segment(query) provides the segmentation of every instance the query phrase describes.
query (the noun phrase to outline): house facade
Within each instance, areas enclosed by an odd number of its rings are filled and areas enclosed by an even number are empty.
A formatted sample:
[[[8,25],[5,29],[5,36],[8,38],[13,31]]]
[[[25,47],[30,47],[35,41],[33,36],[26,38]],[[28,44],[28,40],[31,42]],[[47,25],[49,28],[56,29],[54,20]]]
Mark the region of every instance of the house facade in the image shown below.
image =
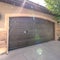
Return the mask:
[[[22,1],[20,3],[12,2],[11,0],[7,1],[9,0],[4,1],[6,0],[1,0],[0,5],[0,49],[1,53],[8,53],[9,50],[18,49],[16,48],[24,47],[28,45],[28,46],[36,44],[47,41],[53,40],[57,40],[60,34],[59,31],[60,33],[60,27],[59,29],[60,25],[57,24],[57,21],[55,21],[54,16],[47,10],[43,7],[29,1],[27,3],[22,4],[21,5]],[[39,41],[34,41],[35,39],[37,40],[41,40]],[[28,43],[30,44],[25,44]],[[25,4],[25,6],[23,5]],[[16,45],[17,44],[19,45]]]

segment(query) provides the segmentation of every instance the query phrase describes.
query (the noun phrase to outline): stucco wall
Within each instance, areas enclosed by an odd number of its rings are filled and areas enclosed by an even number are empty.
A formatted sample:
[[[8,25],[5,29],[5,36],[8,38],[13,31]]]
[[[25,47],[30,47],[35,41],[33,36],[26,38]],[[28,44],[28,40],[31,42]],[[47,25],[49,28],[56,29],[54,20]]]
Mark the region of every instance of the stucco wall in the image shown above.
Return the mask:
[[[25,16],[25,15],[28,16],[29,15],[29,16],[37,16],[44,19],[48,20],[55,23],[56,21],[54,21],[54,17],[40,12],[34,11],[33,10],[29,10],[29,9],[24,9],[25,8],[17,7],[17,6],[12,6],[12,5],[0,2],[0,14],[1,14],[2,18],[0,19],[0,32],[2,32],[2,33],[0,33],[0,36],[2,36],[2,34],[5,35],[0,39],[0,42],[1,42],[2,38],[4,42],[6,42],[7,41],[7,34],[6,33],[7,33],[7,29],[5,29],[7,25],[8,26],[8,24],[7,24],[8,22],[7,21],[8,21],[8,19],[6,19],[7,17],[9,17],[9,16],[22,16],[22,15]],[[5,51],[5,48],[3,50],[6,52],[7,50]],[[4,34],[3,32],[5,32]],[[0,49],[2,51],[1,48]],[[8,15],[6,16],[6,15]],[[1,44],[0,45],[1,46]],[[5,46],[5,47],[7,47]],[[6,18],[5,17],[6,17]],[[5,36],[5,37],[4,36]],[[3,38],[4,38],[4,39]],[[6,43],[5,43],[6,44]],[[3,48],[3,47],[2,47]]]

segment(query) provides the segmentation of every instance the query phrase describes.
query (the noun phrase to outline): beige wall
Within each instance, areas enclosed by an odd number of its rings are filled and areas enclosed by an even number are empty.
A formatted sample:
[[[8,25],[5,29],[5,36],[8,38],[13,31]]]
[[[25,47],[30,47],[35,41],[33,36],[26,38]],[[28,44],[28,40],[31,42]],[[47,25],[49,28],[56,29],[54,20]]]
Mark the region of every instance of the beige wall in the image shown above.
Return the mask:
[[[56,25],[57,24],[56,21],[54,21],[54,17],[43,13],[45,13],[37,12],[37,11],[29,10],[29,9],[24,9],[20,7],[14,6],[5,3],[2,3],[0,2],[0,13],[2,15],[2,18],[0,22],[0,32],[2,32],[2,31],[5,32],[5,34],[3,33],[1,34],[1,33],[0,34],[2,36],[2,34],[4,35],[3,38],[0,38],[0,43],[2,43],[2,41],[1,40],[3,40],[5,43],[7,43],[7,44],[5,45],[5,47],[9,47],[7,46],[8,43],[7,42],[8,42],[8,35],[7,35],[8,34],[8,30],[9,30],[9,17],[17,17],[17,16],[35,16],[36,17],[42,18],[50,21],[55,23],[55,38],[57,38],[56,34],[57,34],[57,31],[56,32],[57,28],[56,27],[58,26]],[[3,50],[1,50],[1,48],[0,49],[1,51],[3,51],[4,50],[5,52],[8,51],[5,48]],[[3,39],[4,38],[4,40]],[[1,46],[1,44],[0,45]],[[5,37],[4,36],[5,36]],[[3,48],[3,47],[2,47]]]
[[[12,6],[12,5],[0,2],[0,14],[2,15],[2,19],[0,19],[0,26],[1,28],[5,26],[4,25],[5,20],[4,22],[5,18],[5,14],[29,14],[33,16],[34,15],[38,15],[42,18],[47,19],[51,21],[54,21],[55,22],[53,17],[49,15],[39,12],[33,11],[34,10],[24,9],[20,7],[14,6]],[[43,16],[44,16],[44,17],[43,18]]]
[[[4,13],[3,15],[0,11],[1,16],[0,21],[0,28],[4,28],[4,21],[5,23],[4,17]]]
[[[57,24],[57,36],[60,37],[60,24]]]
[[[0,2],[0,14],[2,15],[2,19],[0,19],[0,31],[2,27],[3,28],[5,25],[5,14],[13,14],[11,15],[18,14],[22,14],[20,15],[24,14],[28,14],[33,16],[37,15],[36,16],[38,15],[41,19],[42,18],[49,20],[53,22],[55,22],[54,19],[54,17],[40,12],[32,11],[34,10],[24,9],[20,7],[14,6],[12,6],[12,5]]]
[[[0,54],[6,52],[7,50],[7,39],[6,41],[7,37],[6,39],[7,35],[6,31],[0,31]]]

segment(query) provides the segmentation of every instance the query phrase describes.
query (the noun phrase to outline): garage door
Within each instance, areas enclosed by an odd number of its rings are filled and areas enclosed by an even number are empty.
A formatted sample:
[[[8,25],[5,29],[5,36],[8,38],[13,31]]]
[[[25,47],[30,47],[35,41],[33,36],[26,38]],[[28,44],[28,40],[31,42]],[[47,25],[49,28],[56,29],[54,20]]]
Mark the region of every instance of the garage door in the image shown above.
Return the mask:
[[[9,29],[10,27],[9,32],[9,50],[11,50],[24,47],[29,46],[36,44],[37,44],[48,41],[53,40],[54,40],[54,23],[51,22],[46,20],[37,18],[27,17],[11,17],[9,20]]]

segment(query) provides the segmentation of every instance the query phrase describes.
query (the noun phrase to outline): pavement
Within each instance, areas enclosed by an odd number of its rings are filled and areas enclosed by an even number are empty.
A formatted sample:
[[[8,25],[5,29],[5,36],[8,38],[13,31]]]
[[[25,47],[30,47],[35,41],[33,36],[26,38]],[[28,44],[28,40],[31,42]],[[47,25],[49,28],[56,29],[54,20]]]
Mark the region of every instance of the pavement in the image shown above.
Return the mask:
[[[9,51],[8,55],[4,54],[5,55],[0,55],[0,60],[60,60],[60,41],[51,41],[43,43],[42,43],[35,45],[31,46],[18,49],[10,51]]]

